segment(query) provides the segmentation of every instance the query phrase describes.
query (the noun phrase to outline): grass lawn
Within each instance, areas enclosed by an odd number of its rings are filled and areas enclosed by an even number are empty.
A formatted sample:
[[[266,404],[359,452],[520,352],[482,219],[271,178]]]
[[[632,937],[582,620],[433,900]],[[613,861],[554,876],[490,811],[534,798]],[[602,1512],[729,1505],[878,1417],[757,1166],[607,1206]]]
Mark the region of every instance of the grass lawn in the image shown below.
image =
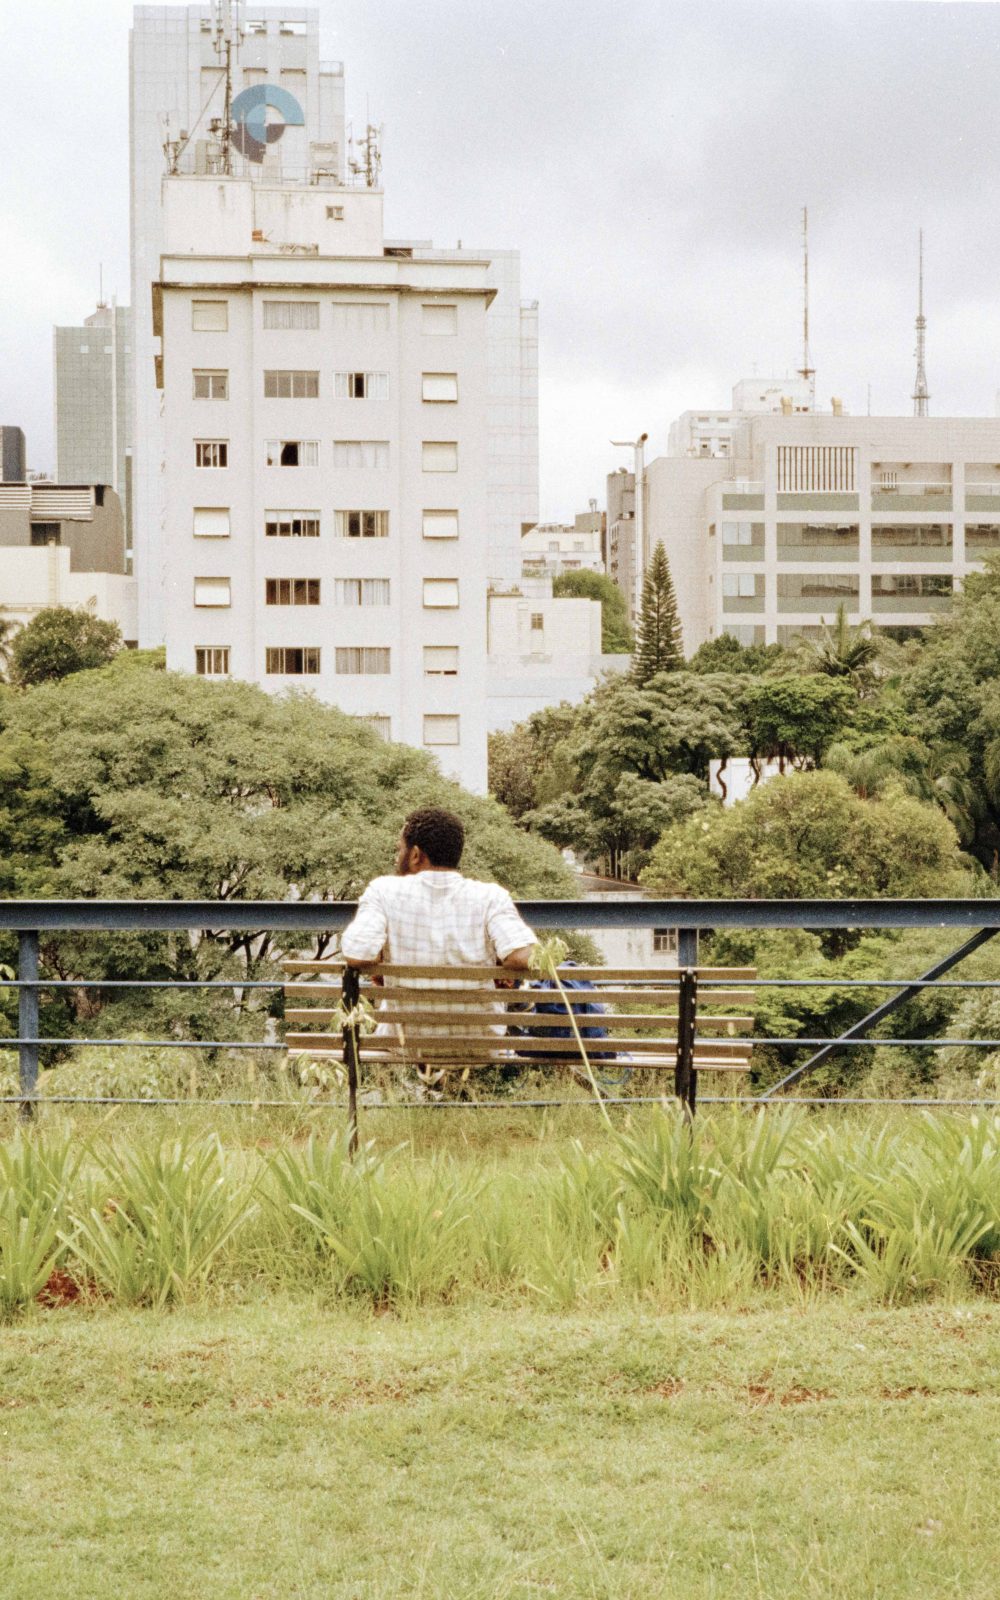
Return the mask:
[[[4,1600],[88,1600],[210,1596],[218,1600],[531,1597],[844,1597],[850,1600],[995,1597],[1000,1543],[994,1501],[1000,1454],[1000,1309],[986,1301],[873,1311],[832,1298],[741,1313],[659,1314],[619,1308],[561,1314],[481,1305],[381,1316],[248,1290],[243,1300],[160,1313],[73,1307],[38,1313],[0,1333],[0,1593]]]

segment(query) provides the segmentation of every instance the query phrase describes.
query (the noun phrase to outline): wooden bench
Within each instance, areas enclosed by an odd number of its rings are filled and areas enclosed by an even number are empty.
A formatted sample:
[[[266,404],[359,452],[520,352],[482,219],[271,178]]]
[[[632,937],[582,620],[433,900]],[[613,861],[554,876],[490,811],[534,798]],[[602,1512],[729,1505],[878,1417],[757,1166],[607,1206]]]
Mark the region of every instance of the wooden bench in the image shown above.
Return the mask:
[[[640,969],[574,966],[560,970],[561,978],[588,980],[594,988],[567,991],[568,1004],[601,1003],[606,1015],[577,1014],[575,1019],[582,1036],[590,1028],[602,1028],[607,1037],[575,1039],[567,1012],[537,1011],[534,1007],[564,1004],[558,990],[508,986],[513,974],[500,967],[451,968],[379,964],[360,972],[337,959],[291,959],[283,962],[286,1036],[288,1054],[341,1062],[346,1067],[351,1101],[355,1103],[359,1067],[369,1064],[416,1067],[443,1075],[460,1074],[464,1081],[481,1068],[507,1067],[566,1070],[589,1083],[584,1054],[596,1075],[609,1067],[674,1074],[674,1093],[693,1111],[699,1072],[746,1074],[750,1068],[752,1045],[738,1041],[752,1033],[754,990],[740,986],[757,977],[755,968]],[[378,1031],[343,1023],[359,1006],[363,1014],[371,1007]]]

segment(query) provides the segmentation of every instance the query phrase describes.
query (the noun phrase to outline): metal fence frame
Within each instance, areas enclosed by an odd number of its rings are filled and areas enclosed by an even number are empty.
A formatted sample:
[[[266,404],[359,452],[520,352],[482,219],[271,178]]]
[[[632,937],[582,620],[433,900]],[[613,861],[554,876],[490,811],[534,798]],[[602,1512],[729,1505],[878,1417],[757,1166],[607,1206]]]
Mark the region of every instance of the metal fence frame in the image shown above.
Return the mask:
[[[830,931],[952,927],[970,935],[952,952],[915,979],[756,979],[754,987],[860,987],[893,991],[889,998],[840,1036],[826,1039],[755,1037],[731,1042],[811,1047],[817,1052],[760,1095],[732,1097],[737,1103],[768,1104],[837,1051],[870,1044],[872,1030],[889,1014],[925,988],[1000,988],[1000,980],[947,980],[946,974],[1000,932],[1000,899],[880,900],[623,900],[521,901],[517,909],[535,929],[677,928],[678,936],[679,1012],[674,1094],[693,1113],[697,1088],[693,1049],[697,1033],[698,933],[725,928],[801,929]],[[42,1038],[39,1027],[39,998],[42,990],[115,988],[172,989],[176,988],[281,989],[283,980],[54,980],[39,975],[41,934],[63,932],[280,931],[329,936],[340,932],[355,914],[355,902],[307,901],[198,901],[0,900],[0,930],[18,934],[17,979],[0,980],[0,988],[17,990],[18,1037],[0,1041],[0,1050],[18,1050],[19,1094],[0,1098],[30,1116],[40,1102],[37,1090],[40,1049],[45,1046],[130,1046],[134,1039]],[[46,1096],[46,1103],[82,1104],[302,1106],[299,1101],[61,1096]],[[280,1041],[144,1040],[152,1048],[284,1051]],[[394,1103],[393,1107],[507,1109],[579,1104],[575,1101],[508,1100],[471,1102],[421,1101]],[[807,1104],[997,1105],[996,1099],[936,1100],[922,1097],[890,1102],[816,1096],[801,1098]],[[890,1039],[883,1044],[1000,1048],[1000,1039]],[[607,1098],[603,1103],[628,1106],[660,1102],[662,1096]],[[710,1000],[712,980],[702,980],[701,991]],[[356,1070],[348,1075],[356,1088]]]

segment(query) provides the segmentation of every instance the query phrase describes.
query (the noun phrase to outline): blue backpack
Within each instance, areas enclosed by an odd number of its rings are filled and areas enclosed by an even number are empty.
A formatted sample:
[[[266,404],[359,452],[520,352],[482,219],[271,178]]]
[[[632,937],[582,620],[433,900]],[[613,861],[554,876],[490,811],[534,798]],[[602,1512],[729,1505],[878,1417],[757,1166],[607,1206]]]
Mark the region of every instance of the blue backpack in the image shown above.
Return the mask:
[[[525,1018],[524,1032],[529,1036],[551,1039],[574,1039],[573,1029],[568,1022],[565,1028],[531,1028],[530,1014]],[[572,1001],[570,1009],[575,1017],[606,1015],[606,1007],[598,1000]],[[533,1009],[536,1014],[567,1015],[567,1006],[561,998],[550,1002],[537,1001]],[[568,991],[594,991],[594,984],[588,980],[560,976],[562,987]],[[582,1039],[600,1039],[609,1036],[606,1026],[587,1025],[578,1027]],[[533,990],[556,990],[556,985],[553,979],[540,979],[530,985]],[[603,1053],[590,1053],[590,1060],[614,1060],[614,1051]],[[562,1052],[552,1052],[550,1057],[553,1061],[572,1058],[574,1051],[568,1051],[564,1056]],[[571,968],[576,963],[568,962],[563,965]]]

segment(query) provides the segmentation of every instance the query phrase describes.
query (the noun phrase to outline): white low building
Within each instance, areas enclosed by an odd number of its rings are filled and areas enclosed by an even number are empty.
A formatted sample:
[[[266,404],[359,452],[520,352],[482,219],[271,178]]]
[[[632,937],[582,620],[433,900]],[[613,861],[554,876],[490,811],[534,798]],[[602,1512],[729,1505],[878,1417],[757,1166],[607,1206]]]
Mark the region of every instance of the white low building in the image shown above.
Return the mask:
[[[57,607],[84,608],[101,619],[117,623],[127,645],[137,641],[137,601],[135,580],[126,571],[125,529],[121,505],[115,492],[106,485],[61,485],[48,482],[0,483],[0,618],[23,626],[43,609]]]
[[[598,600],[552,597],[551,579],[526,579],[511,592],[490,594],[488,612],[488,723],[490,732],[506,730],[538,710],[565,702],[577,705],[596,685],[605,671],[627,671],[631,657],[602,655],[602,607]]]

